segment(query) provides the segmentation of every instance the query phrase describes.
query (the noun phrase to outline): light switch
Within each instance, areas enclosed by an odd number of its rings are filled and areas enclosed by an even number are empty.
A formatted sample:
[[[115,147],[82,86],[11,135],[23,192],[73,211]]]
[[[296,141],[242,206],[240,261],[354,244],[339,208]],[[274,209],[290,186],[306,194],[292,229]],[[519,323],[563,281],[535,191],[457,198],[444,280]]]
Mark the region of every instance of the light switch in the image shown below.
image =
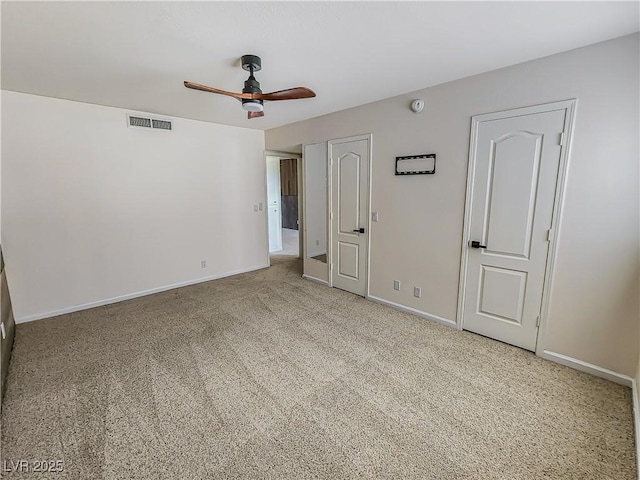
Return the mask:
[[[373,222],[377,222],[379,217],[378,218],[378,213],[379,212],[375,211],[373,212],[372,213],[372,220]]]

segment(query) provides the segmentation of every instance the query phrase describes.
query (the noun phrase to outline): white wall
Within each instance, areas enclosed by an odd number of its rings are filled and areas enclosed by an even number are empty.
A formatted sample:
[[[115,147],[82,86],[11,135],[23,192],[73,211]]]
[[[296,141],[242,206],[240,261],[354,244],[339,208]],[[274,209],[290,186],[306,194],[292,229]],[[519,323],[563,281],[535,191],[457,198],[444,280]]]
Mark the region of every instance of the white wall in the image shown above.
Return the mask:
[[[637,366],[639,303],[639,215],[638,76],[639,38],[636,34],[437,86],[420,91],[267,131],[266,140],[268,149],[299,143],[312,143],[363,133],[373,133],[372,210],[379,211],[379,222],[371,224],[370,294],[436,316],[455,321],[456,315],[471,115],[573,98],[579,99],[553,289],[544,348],[633,377]],[[395,156],[436,152],[438,172],[432,176],[395,177],[393,173]],[[404,285],[422,286],[422,298],[413,298],[411,289],[394,292],[392,279],[400,279]],[[408,107],[413,98],[422,98],[427,103],[422,114],[413,114]]]
[[[260,131],[175,118],[173,132],[126,128],[126,110],[4,91],[2,98],[2,240],[15,315],[18,321],[139,292],[265,266],[268,262],[265,210],[254,212],[253,205],[265,200],[264,134]],[[201,269],[201,260],[207,260],[207,269]]]
[[[305,185],[304,183],[306,201],[305,222],[307,249],[307,256],[312,257],[328,253],[327,252],[327,143],[305,146]]]

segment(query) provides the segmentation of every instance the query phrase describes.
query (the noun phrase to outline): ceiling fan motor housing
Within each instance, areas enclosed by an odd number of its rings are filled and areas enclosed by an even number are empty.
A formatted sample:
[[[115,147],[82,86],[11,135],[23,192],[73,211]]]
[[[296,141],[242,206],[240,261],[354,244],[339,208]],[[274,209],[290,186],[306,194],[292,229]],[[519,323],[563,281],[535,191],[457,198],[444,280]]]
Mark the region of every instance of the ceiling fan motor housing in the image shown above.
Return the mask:
[[[261,89],[260,88],[260,84],[255,78],[252,74],[244,83],[243,93],[262,93]]]

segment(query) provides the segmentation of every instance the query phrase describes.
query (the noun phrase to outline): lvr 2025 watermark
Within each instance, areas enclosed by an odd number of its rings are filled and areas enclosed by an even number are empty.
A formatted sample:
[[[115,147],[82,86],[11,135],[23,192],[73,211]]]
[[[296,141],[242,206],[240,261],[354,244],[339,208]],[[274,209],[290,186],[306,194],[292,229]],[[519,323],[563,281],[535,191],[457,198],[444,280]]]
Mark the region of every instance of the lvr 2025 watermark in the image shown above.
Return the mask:
[[[61,473],[64,469],[64,460],[36,460],[32,461],[28,460],[3,460],[2,465],[2,471],[5,472],[32,473],[43,473],[47,472],[52,473]]]

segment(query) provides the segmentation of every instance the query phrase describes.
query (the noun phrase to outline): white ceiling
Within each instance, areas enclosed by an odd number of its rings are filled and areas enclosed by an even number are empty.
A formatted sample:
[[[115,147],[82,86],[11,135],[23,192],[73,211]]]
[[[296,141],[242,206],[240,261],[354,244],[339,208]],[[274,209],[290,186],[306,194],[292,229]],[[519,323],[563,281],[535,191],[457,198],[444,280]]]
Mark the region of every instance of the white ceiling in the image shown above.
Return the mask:
[[[2,2],[2,89],[6,89],[154,113],[253,128],[266,129],[371,102],[445,82],[639,31],[639,2],[230,2]],[[182,82],[187,80],[239,92],[248,74],[240,68],[239,56],[248,53],[261,55],[263,68],[256,76],[265,92],[297,86],[308,86],[318,94],[314,99],[266,103],[264,118],[248,120],[239,103],[233,98],[185,89]]]

